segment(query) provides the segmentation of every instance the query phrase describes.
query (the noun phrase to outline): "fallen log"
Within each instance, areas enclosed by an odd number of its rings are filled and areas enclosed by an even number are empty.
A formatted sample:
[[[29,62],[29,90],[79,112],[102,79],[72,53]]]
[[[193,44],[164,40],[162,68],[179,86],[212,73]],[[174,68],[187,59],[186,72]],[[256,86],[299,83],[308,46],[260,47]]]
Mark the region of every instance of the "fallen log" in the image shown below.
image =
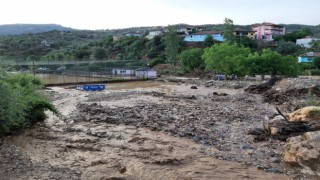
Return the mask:
[[[282,79],[279,77],[274,77],[272,78],[268,81],[259,85],[252,85],[245,89],[246,93],[247,92],[253,93],[260,94],[264,93],[273,87],[277,81],[278,81]]]
[[[306,132],[319,131],[320,129],[320,122],[318,121],[313,120],[307,121],[289,121],[287,117],[280,111],[278,107],[276,109],[279,114],[280,115],[276,116],[272,119],[268,119],[266,123],[264,120],[263,127],[264,128],[255,128],[248,130],[247,134],[250,135],[254,135],[256,140],[264,140],[268,138],[276,138],[281,140],[285,140],[290,137],[304,134]]]

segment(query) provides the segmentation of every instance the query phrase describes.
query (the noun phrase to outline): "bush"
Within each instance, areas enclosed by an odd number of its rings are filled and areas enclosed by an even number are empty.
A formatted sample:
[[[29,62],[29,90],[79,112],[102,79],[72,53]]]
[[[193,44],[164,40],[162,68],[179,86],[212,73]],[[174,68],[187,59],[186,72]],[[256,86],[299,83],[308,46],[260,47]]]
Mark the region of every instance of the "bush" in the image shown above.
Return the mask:
[[[159,64],[164,64],[165,62],[165,60],[160,58],[158,58],[153,60],[152,60],[150,64],[148,65],[151,67],[153,67]]]
[[[39,121],[45,120],[45,115],[44,111],[49,110],[57,114],[59,113],[55,108],[50,102],[44,95],[40,94],[39,90],[42,86],[40,80],[32,76],[19,74],[20,75],[9,75],[5,73],[1,68],[0,71],[0,111],[0,135],[1,135],[18,131],[28,127]]]
[[[315,95],[310,92],[308,92],[305,102],[304,101],[305,106],[318,106],[320,105]]]
[[[320,75],[320,69],[313,69],[315,70],[310,70],[310,74],[313,75]]]

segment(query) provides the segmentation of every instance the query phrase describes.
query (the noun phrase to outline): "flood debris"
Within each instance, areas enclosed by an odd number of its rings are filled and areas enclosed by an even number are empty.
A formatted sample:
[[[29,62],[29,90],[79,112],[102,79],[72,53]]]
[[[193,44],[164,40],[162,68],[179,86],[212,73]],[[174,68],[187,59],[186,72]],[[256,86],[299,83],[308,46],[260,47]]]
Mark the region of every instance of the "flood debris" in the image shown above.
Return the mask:
[[[214,82],[212,86],[206,87],[197,83],[197,90],[190,89],[190,82],[185,81],[181,84],[175,85],[171,83],[151,88],[123,90],[111,90],[95,93],[78,91],[71,89],[52,87],[49,93],[61,112],[61,117],[56,117],[50,114],[45,122],[37,124],[32,130],[23,134],[6,138],[5,143],[14,145],[32,162],[36,162],[40,165],[54,167],[56,172],[60,172],[70,179],[108,179],[112,178],[125,179],[172,179],[278,179],[302,178],[305,176],[296,171],[287,169],[282,160],[282,152],[285,142],[279,138],[270,138],[270,132],[279,133],[287,131],[282,129],[275,131],[270,129],[277,126],[276,119],[273,125],[271,120],[278,118],[285,128],[285,123],[294,123],[284,119],[289,111],[283,105],[294,106],[286,102],[278,106],[282,116],[275,109],[273,103],[267,103],[261,95],[247,92],[234,88],[236,84],[247,85],[241,82]],[[285,78],[276,82],[267,92],[274,89],[280,92],[284,89],[297,88],[289,84]],[[257,141],[256,137],[269,131],[269,136],[262,140]],[[42,178],[51,178],[41,170],[37,169],[33,175],[43,174]],[[9,177],[9,168],[1,171],[3,177]],[[3,150],[0,154],[0,161],[4,157],[7,151]],[[10,161],[6,161],[5,167],[11,167]],[[252,129],[252,136],[246,133]],[[311,122],[298,122],[307,124]],[[267,122],[264,117],[269,117]],[[16,172],[17,176],[22,173]]]

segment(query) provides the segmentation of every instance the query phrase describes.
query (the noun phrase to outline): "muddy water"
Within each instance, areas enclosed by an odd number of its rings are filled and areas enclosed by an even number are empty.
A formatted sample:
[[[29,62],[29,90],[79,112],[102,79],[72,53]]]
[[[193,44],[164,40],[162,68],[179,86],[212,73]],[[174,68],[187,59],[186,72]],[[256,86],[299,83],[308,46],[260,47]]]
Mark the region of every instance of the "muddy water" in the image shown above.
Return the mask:
[[[115,83],[111,83],[105,84],[108,91],[109,90],[119,90],[130,89],[134,89],[138,88],[140,89],[147,88],[151,88],[160,86],[162,84],[149,82],[143,81],[136,81],[134,82],[125,82]]]
[[[44,84],[54,84],[71,83],[89,82],[95,82],[103,80],[101,79],[103,78],[91,77],[71,76],[67,75],[47,74],[36,74],[37,78],[38,76]]]

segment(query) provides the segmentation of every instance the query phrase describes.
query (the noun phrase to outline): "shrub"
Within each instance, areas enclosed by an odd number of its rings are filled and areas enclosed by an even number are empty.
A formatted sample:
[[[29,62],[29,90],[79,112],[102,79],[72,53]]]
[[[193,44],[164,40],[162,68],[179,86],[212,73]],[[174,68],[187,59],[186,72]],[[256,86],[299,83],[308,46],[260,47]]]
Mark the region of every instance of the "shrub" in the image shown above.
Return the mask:
[[[152,60],[149,65],[151,67],[153,67],[159,64],[161,64],[165,63],[165,60],[160,58],[155,58],[157,59]]]
[[[313,69],[315,70],[310,70],[310,74],[313,75],[320,75],[320,69]]]
[[[58,115],[58,112],[48,99],[43,95],[39,91],[42,86],[40,80],[32,76],[28,75],[18,74],[20,75],[7,75],[4,71],[0,69],[0,109],[0,135],[17,131],[21,130],[30,126],[37,122],[45,119],[45,115],[44,111],[49,110]]]
[[[304,103],[306,106],[316,106],[320,105],[316,98],[317,97],[313,94],[312,93],[310,90],[307,95],[306,99]]]

